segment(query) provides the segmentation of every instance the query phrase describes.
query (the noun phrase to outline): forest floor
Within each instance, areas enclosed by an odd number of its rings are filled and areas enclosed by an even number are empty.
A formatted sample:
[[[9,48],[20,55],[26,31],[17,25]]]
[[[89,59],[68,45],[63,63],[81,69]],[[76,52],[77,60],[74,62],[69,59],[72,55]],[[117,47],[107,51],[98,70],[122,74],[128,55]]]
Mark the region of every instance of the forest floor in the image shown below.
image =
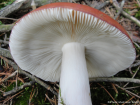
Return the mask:
[[[130,36],[132,40],[136,50],[136,59],[132,65],[128,68],[118,73],[112,78],[116,78],[116,80],[111,79],[109,82],[107,78],[103,80],[95,81],[90,81],[91,97],[93,105],[123,105],[127,104],[140,105],[140,69],[139,71],[140,63],[140,20],[140,0],[107,0],[109,1],[103,0],[94,0],[76,1],[72,0],[73,3],[79,3],[83,5],[87,5],[93,8],[98,9],[108,15],[115,20],[121,25],[123,26]],[[13,5],[13,1],[15,3],[15,0],[1,0],[0,3],[0,105],[57,105],[57,97],[59,90],[59,83],[47,82],[37,78],[26,72],[22,72],[14,62],[14,61],[10,54],[9,49],[9,39],[11,30],[16,21],[26,14],[33,10],[31,6],[22,8],[23,5],[19,6],[15,4],[18,8],[16,11],[10,10],[10,13],[5,15],[3,11],[8,12],[3,8],[8,8],[8,6]],[[33,1],[31,0],[27,0],[26,2]],[[119,8],[121,9],[117,9],[117,5]],[[129,82],[129,78],[130,80],[132,82]]]

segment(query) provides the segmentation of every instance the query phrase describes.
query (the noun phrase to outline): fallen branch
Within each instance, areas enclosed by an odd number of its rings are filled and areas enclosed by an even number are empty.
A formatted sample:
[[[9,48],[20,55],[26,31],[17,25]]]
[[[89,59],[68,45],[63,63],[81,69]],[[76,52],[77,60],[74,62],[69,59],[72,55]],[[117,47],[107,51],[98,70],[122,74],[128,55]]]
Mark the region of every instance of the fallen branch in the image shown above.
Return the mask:
[[[0,25],[0,32],[7,32],[11,30],[13,28],[14,24],[10,24],[8,25]]]
[[[111,78],[111,77],[106,78],[108,77],[104,77],[100,78],[98,77],[96,78],[89,78],[90,82],[130,82],[140,84],[140,79],[126,78],[120,78],[115,77]]]
[[[15,93],[25,88],[26,87],[28,87],[34,84],[36,82],[34,81],[29,81],[31,82],[25,83],[22,85],[18,87],[13,89],[13,90],[6,92],[3,93],[3,96],[7,96]]]
[[[22,1],[18,3],[14,3],[5,7],[0,10],[0,17],[4,17],[16,11],[23,5],[24,1]]]
[[[17,21],[19,19],[10,18],[4,17],[0,17],[0,19],[5,19]]]
[[[114,18],[115,21],[117,19],[119,15],[122,11],[125,1],[126,0],[124,0],[121,2],[121,6],[120,9]]]
[[[0,15],[1,17],[5,17],[12,13],[21,9],[24,9],[31,8],[31,6],[32,0],[26,0],[19,2],[15,2],[10,5],[9,5],[5,7],[0,10]],[[34,0],[37,8],[38,7],[39,7],[43,5],[55,2],[68,2],[68,0]],[[76,0],[74,1],[78,1],[80,0]]]
[[[13,59],[13,57],[11,55],[10,51],[6,49],[2,48],[0,48],[0,55],[8,58]]]

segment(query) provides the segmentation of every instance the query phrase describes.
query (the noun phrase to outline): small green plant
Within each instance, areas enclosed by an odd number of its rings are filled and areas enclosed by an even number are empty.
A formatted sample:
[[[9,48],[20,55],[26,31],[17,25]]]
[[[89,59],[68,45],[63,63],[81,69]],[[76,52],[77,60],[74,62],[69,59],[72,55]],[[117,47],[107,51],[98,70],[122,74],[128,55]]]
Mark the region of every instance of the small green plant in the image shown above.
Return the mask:
[[[130,14],[129,9],[125,9],[124,11],[129,14]]]
[[[3,25],[2,21],[0,21],[0,25]]]
[[[136,18],[139,19],[140,19],[140,8],[139,8],[137,13],[135,15]]]
[[[140,8],[138,4],[133,5],[136,6],[138,10],[135,15],[136,18],[139,19],[140,19]]]

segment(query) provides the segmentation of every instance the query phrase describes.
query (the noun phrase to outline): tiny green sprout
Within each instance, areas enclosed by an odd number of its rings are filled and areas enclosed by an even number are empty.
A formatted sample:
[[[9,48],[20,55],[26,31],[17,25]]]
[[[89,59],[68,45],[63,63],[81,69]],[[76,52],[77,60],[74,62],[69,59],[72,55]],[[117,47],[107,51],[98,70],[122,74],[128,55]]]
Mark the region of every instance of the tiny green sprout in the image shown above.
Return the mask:
[[[19,86],[24,85],[22,84],[24,83],[20,82]]]
[[[138,4],[135,4],[135,6],[136,6],[138,10],[135,15],[136,18],[139,19],[140,19],[140,8]]]
[[[106,85],[105,81],[104,83],[103,81],[103,85]]]
[[[116,99],[118,97],[118,93],[116,93],[115,96]]]
[[[126,92],[126,96],[129,97],[129,96]]]
[[[126,93],[120,93],[124,95]]]
[[[129,9],[125,9],[124,11],[129,14],[130,14],[130,13]]]
[[[0,25],[3,25],[2,21],[0,21]]]
[[[25,90],[27,91],[29,88],[30,87],[26,87]]]
[[[139,19],[140,19],[140,9],[135,15],[136,18]]]

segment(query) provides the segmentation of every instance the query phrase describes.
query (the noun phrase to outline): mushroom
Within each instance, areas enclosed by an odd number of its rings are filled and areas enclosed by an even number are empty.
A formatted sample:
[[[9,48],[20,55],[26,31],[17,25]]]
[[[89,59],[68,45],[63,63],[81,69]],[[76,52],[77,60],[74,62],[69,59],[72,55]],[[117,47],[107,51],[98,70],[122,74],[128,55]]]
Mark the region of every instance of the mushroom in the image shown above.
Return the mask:
[[[66,105],[92,105],[90,94],[89,78],[96,77],[109,77],[114,75],[120,71],[125,69],[131,65],[135,59],[135,49],[129,36],[125,30],[121,25],[111,18],[105,14],[93,8],[84,5],[71,3],[64,3],[53,3],[40,7],[33,11],[29,13],[20,19],[13,28],[11,33],[10,40],[10,47],[11,53],[15,61],[19,66],[20,68],[29,72],[46,81],[50,81],[54,82],[56,81],[60,82],[60,86],[59,95],[58,105],[62,105],[62,101]]]

